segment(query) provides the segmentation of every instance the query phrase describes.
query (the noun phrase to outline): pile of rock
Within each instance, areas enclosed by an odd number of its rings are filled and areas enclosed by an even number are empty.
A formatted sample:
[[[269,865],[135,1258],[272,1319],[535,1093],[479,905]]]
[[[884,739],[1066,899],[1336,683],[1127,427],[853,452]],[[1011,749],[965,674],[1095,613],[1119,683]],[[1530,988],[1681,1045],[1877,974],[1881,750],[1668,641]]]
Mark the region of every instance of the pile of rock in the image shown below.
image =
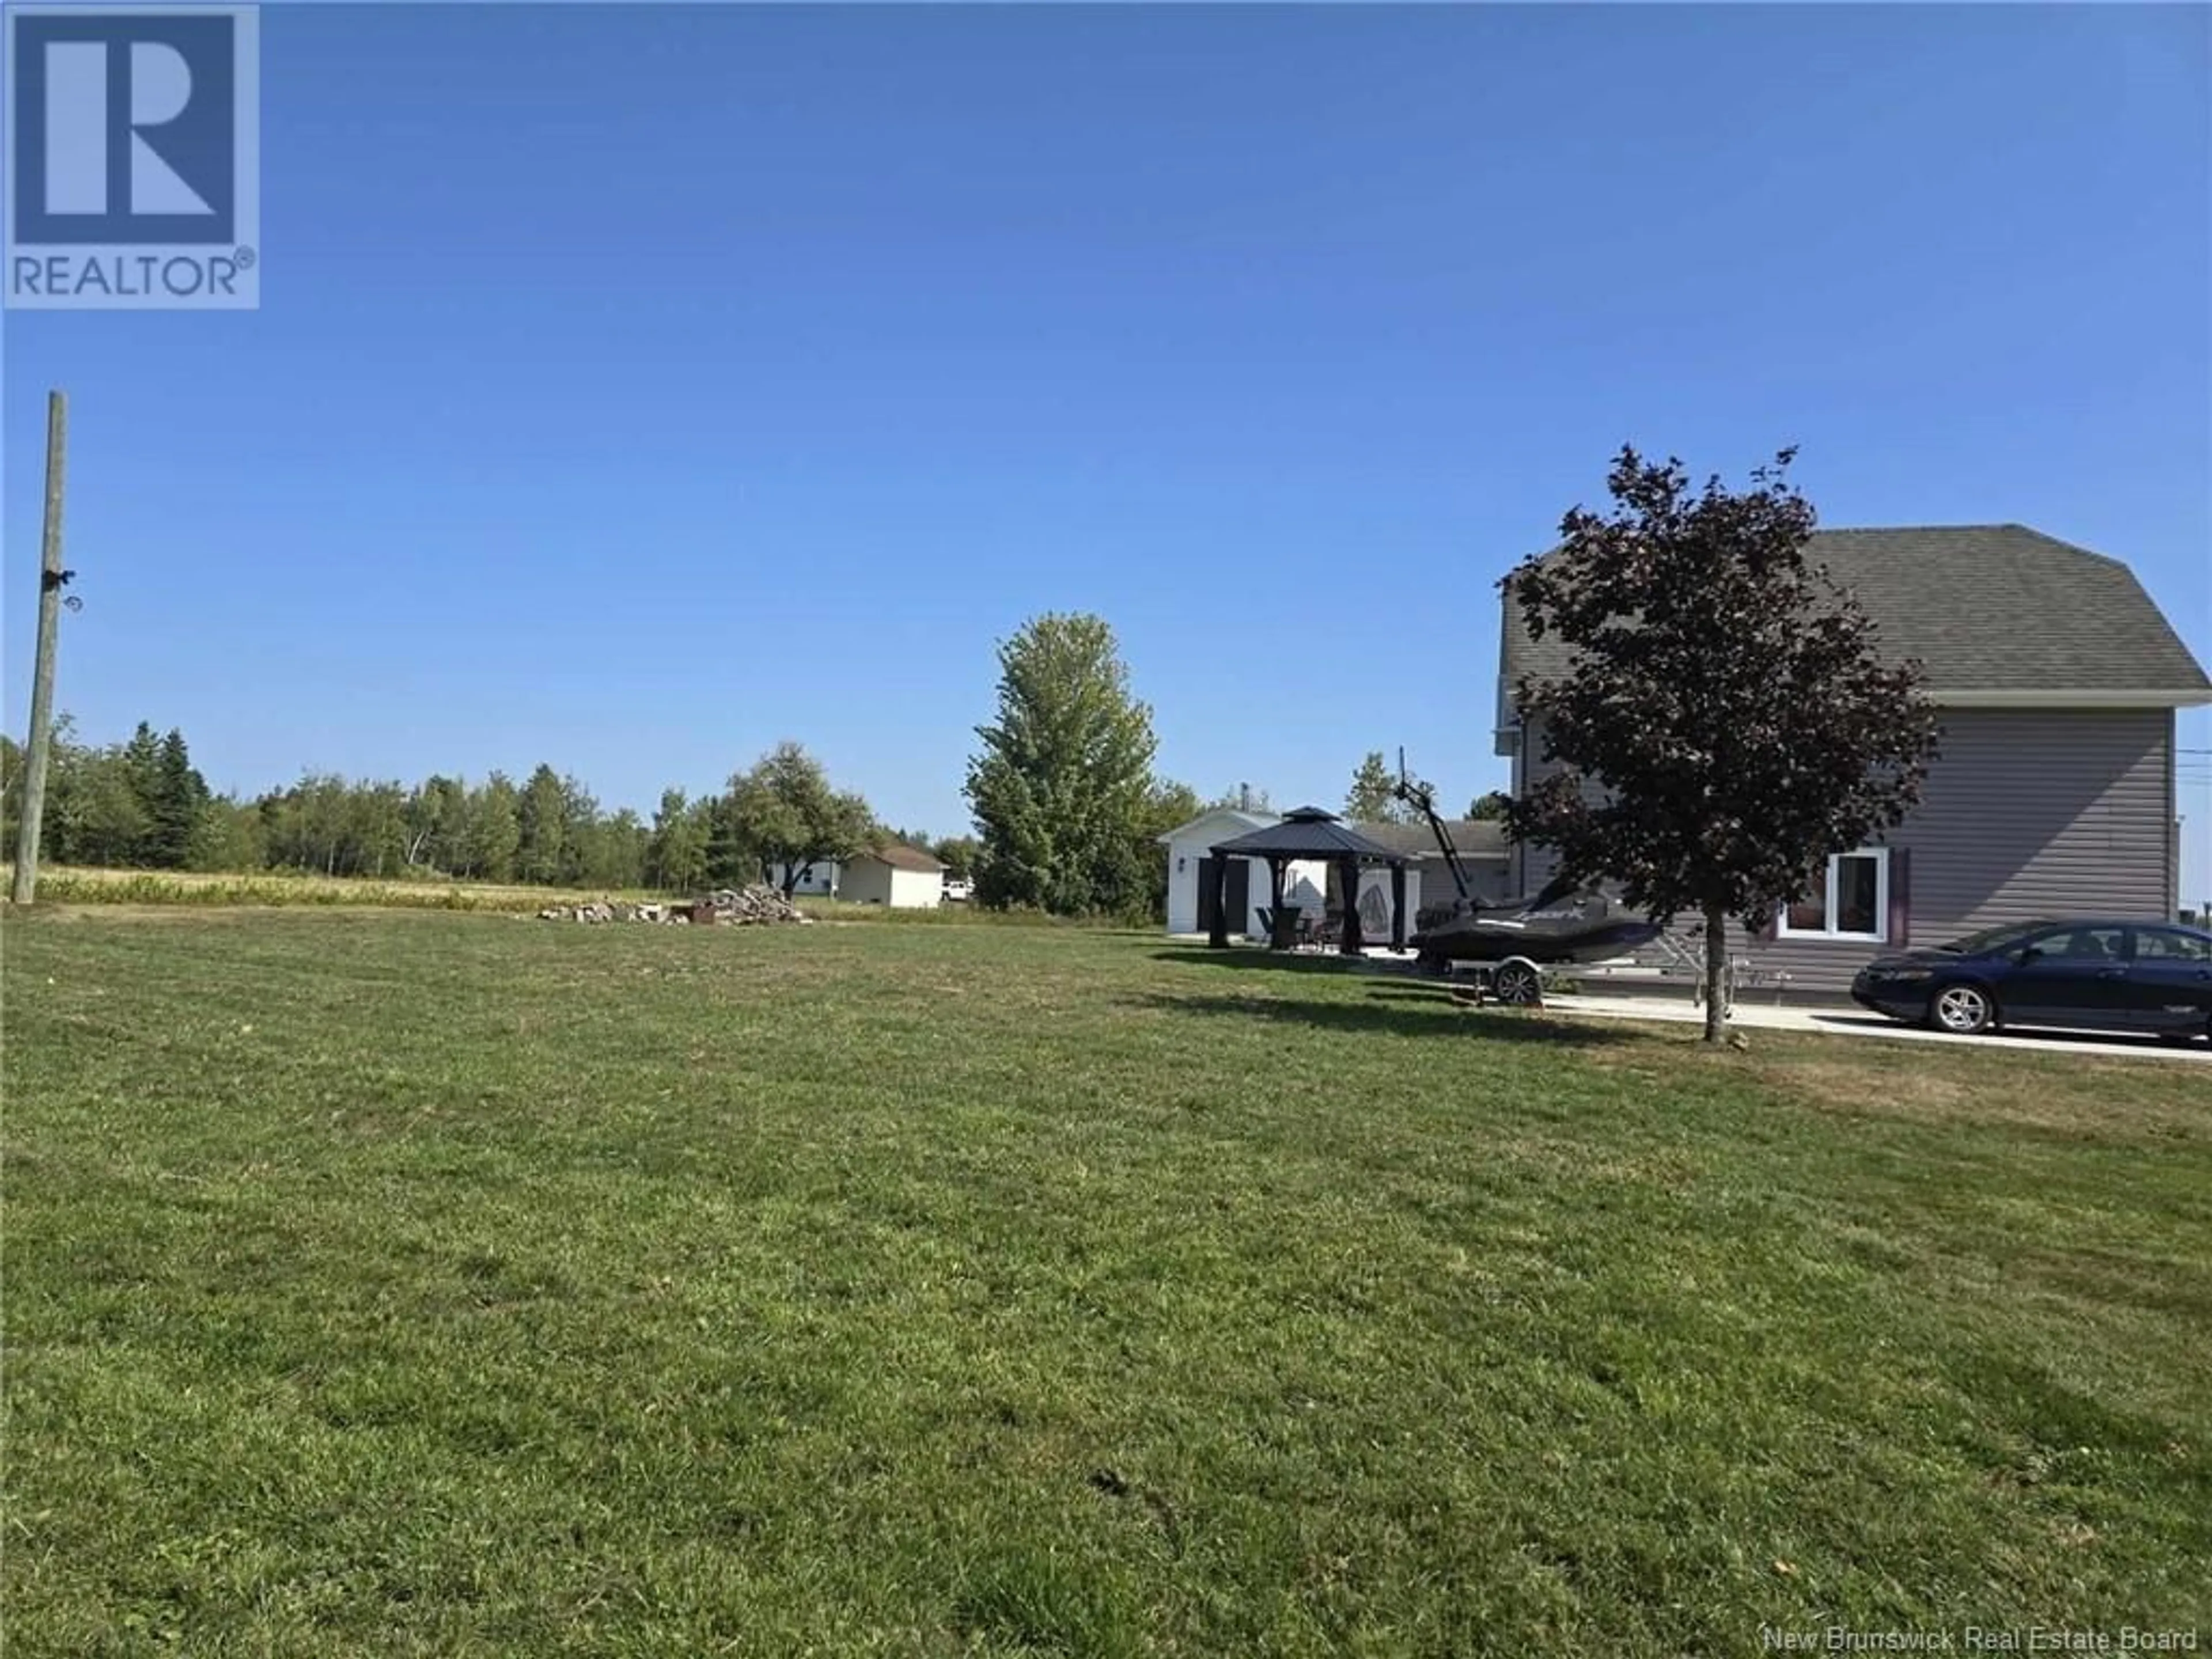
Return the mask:
[[[572,921],[591,923],[624,921],[662,922],[671,919],[671,907],[657,903],[633,903],[603,900],[581,904],[550,906],[538,912],[540,920]]]
[[[690,904],[636,903],[606,900],[545,907],[538,913],[540,920],[586,922],[714,923],[741,926],[781,923],[807,923],[812,921],[775,889],[756,884],[741,889],[720,889]]]
[[[775,889],[755,884],[740,890],[716,890],[706,901],[716,921],[734,925],[752,925],[790,922],[805,923],[812,921]]]

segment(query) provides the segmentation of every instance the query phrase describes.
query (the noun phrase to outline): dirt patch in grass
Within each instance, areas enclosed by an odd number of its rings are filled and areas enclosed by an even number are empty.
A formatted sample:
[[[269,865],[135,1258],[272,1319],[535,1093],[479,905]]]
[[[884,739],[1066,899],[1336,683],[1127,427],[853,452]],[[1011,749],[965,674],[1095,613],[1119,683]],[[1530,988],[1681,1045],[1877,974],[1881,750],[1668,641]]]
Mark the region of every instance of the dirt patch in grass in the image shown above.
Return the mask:
[[[1822,1109],[1932,1120],[1954,1118],[1973,1103],[1975,1092],[1956,1076],[1872,1066],[1838,1058],[1761,1068],[1762,1076],[1783,1085],[1793,1095]]]
[[[2151,1066],[2068,1059],[2022,1073],[2021,1066],[1948,1066],[1940,1070],[1887,1053],[1879,1055],[1794,1056],[1753,1068],[1760,1081],[1823,1112],[1942,1124],[2007,1126],[2101,1139],[2212,1133],[2212,1113],[2186,1109],[2163,1076],[2145,1077]]]

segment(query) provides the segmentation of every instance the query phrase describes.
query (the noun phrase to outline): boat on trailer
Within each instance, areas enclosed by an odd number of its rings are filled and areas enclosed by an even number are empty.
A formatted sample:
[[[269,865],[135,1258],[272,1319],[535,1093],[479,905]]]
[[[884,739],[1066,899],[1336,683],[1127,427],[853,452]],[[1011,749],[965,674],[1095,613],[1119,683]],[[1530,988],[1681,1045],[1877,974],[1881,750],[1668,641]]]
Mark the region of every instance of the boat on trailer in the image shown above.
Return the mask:
[[[1498,1001],[1528,1004],[1540,1000],[1543,966],[1601,962],[1620,957],[1658,937],[1663,929],[1602,890],[1558,879],[1537,892],[1486,903],[1476,898],[1443,820],[1435,811],[1432,789],[1407,775],[1401,750],[1400,777],[1392,792],[1425,818],[1456,888],[1456,899],[1419,910],[1408,943],[1421,967],[1449,974],[1455,964],[1468,963],[1486,976]]]

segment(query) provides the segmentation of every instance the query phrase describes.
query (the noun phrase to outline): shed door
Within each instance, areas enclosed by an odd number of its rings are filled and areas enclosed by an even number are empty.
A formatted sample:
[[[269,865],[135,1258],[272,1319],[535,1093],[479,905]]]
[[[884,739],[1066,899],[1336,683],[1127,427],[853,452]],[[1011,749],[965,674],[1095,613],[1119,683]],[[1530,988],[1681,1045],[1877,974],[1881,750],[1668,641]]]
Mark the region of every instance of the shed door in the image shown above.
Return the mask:
[[[1242,857],[1230,860],[1224,890],[1229,932],[1242,931],[1249,915],[1249,863]],[[1210,856],[1201,858],[1198,869],[1198,931],[1210,933],[1213,929],[1216,915],[1213,875],[1216,860]]]

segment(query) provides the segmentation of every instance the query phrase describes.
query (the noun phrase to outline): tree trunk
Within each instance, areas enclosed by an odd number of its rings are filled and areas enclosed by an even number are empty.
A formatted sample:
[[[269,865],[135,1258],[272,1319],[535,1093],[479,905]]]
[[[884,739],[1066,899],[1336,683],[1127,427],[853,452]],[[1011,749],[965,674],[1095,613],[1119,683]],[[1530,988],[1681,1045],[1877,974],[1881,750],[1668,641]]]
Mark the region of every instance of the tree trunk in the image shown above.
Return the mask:
[[[1705,936],[1705,1041],[1711,1044],[1724,1042],[1727,1015],[1724,991],[1727,962],[1726,912],[1721,906],[1708,904],[1704,911]]]

